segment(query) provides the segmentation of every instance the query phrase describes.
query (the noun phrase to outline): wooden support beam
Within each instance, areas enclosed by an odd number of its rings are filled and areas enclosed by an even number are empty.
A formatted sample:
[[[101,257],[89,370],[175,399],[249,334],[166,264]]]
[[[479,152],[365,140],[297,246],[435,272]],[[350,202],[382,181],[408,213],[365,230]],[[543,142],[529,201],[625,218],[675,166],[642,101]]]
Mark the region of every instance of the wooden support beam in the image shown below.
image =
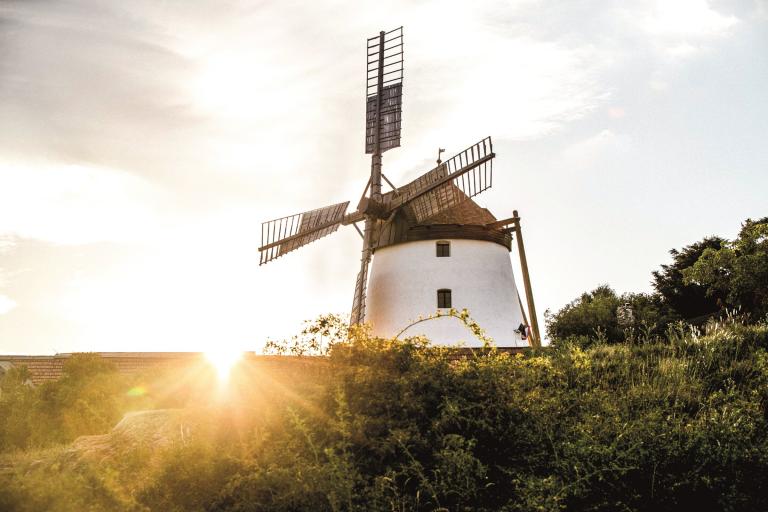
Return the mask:
[[[362,194],[359,202],[363,202],[361,201],[365,198],[371,184],[371,179],[369,176],[369,179],[366,185]]]
[[[343,225],[347,225],[362,221],[366,218],[364,213],[358,210],[352,213],[346,215],[342,218],[341,222]]]
[[[394,191],[394,195],[397,195],[398,191],[397,192],[397,188],[382,172],[382,177],[386,182],[393,190]]]
[[[540,335],[530,279],[524,245],[520,224],[520,219],[517,211],[513,210],[513,219],[517,241],[522,272],[528,307],[532,330],[531,343],[532,348],[541,348],[541,339]]]
[[[514,223],[517,219],[517,217],[513,217],[506,219],[497,221],[483,225],[487,228],[492,229],[504,228],[509,225]]]
[[[357,225],[356,223],[352,223],[353,226],[359,234],[364,241],[365,238],[363,233]]]

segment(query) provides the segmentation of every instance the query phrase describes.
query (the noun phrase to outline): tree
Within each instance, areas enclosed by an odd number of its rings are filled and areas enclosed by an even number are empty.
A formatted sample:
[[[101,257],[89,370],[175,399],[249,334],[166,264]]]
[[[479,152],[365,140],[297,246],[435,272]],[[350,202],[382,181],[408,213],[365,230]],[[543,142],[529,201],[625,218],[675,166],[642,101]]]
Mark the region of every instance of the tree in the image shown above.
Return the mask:
[[[60,431],[64,435],[63,440],[87,434],[97,434],[108,431],[122,417],[122,407],[125,400],[125,384],[115,365],[96,354],[74,354],[64,364],[62,378],[56,383],[56,391],[50,395],[53,401],[48,404],[59,413]]]
[[[727,242],[718,236],[712,236],[682,248],[681,250],[673,249],[669,251],[673,259],[672,264],[661,264],[661,269],[653,272],[652,285],[672,318],[693,323],[701,323],[713,315],[719,312],[722,306],[724,297],[724,293],[714,293],[707,285],[691,282],[686,282],[683,276],[684,270],[694,265],[706,250],[718,250]]]
[[[642,329],[649,333],[655,334],[662,332],[667,322],[660,299],[657,295],[651,295],[639,293],[626,293],[620,296],[608,285],[602,285],[597,288],[580,296],[553,315],[547,315],[547,333],[550,338],[560,340],[577,337],[596,338],[598,331],[611,343],[625,341],[627,328]],[[616,311],[626,306],[632,313],[628,323],[621,324]]]
[[[604,331],[612,341],[619,339],[621,335],[616,316],[616,309],[621,305],[621,301],[613,289],[606,285],[601,285],[590,292],[586,292],[553,315],[547,315],[546,325],[547,333],[550,338],[563,340],[575,336],[594,336],[597,329]]]
[[[722,297],[729,308],[738,309],[755,319],[764,318],[768,315],[768,216],[756,221],[748,219],[744,222],[736,240],[723,243],[720,248],[707,248],[690,268],[683,270],[684,284],[695,285],[704,288],[708,297]]]

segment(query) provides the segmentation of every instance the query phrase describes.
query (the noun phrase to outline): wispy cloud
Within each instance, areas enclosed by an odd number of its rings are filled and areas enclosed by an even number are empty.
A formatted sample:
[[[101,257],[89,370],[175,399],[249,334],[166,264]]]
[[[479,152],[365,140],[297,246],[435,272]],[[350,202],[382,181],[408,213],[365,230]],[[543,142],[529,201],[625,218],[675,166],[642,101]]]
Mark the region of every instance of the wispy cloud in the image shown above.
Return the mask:
[[[657,0],[646,4],[636,12],[633,17],[638,25],[651,36],[673,37],[706,38],[725,34],[739,22],[736,16],[719,12],[713,8],[708,0],[679,0],[673,1]]]
[[[16,302],[4,295],[0,294],[0,315],[3,315],[9,312],[16,307]]]
[[[563,155],[570,166],[576,166],[580,169],[588,169],[596,163],[598,159],[608,159],[619,160],[622,153],[626,153],[632,147],[632,142],[631,137],[624,135],[620,135],[609,129],[604,129],[598,133],[573,143],[566,147],[563,152]]]
[[[160,221],[159,211],[162,204],[152,186],[140,177],[112,169],[103,169],[78,165],[49,164],[45,167],[38,163],[21,162],[14,164],[0,162],[0,233],[61,243],[77,244],[99,241],[138,241],[153,235],[153,229]]]

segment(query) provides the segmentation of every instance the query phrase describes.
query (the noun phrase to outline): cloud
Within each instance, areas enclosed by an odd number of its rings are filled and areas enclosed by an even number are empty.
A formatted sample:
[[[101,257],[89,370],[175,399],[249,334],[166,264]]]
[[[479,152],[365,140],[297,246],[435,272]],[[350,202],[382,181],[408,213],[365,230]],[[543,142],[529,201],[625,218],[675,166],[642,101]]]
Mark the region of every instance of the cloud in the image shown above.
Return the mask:
[[[4,235],[0,235],[0,255],[9,251],[14,248],[16,244],[14,240],[11,236]]]
[[[571,144],[564,149],[563,155],[571,165],[582,167],[588,167],[593,165],[599,160],[607,158],[614,158],[623,153],[627,152],[632,147],[632,140],[629,136],[618,134],[609,129],[605,129],[600,132]]]
[[[8,164],[0,162],[0,234],[12,235],[49,241],[56,243],[79,244],[98,241],[133,241],[146,238],[160,221],[158,210],[159,197],[151,185],[139,177],[120,171],[73,165],[65,165],[28,163]],[[6,250],[10,250],[13,246],[9,240]]]
[[[601,51],[590,44],[576,45],[540,39],[528,32],[497,26],[487,13],[460,2],[397,3],[390,8],[351,4],[343,8],[321,3],[272,2],[249,4],[234,2],[190,6],[185,2],[137,2],[130,4],[73,0],[66,2],[8,2],[2,12],[0,75],[0,163],[5,184],[16,182],[4,195],[20,208],[0,222],[0,230],[59,241],[103,240],[99,219],[84,219],[99,195],[104,193],[105,219],[112,218],[121,232],[129,229],[124,221],[135,216],[138,226],[149,222],[144,188],[169,198],[164,207],[181,216],[256,202],[268,216],[340,200],[346,186],[355,195],[364,183],[368,164],[362,152],[364,37],[384,26],[406,25],[406,89],[403,149],[386,156],[392,179],[399,181],[424,170],[424,160],[439,145],[456,152],[487,135],[517,139],[538,137],[588,113],[607,95],[596,76],[606,64]],[[488,7],[512,15],[537,7],[529,2],[494,2]],[[75,191],[66,181],[85,185],[83,172],[95,175],[93,192]],[[136,176],[144,185],[129,184],[124,194],[105,182],[128,181],[127,175]],[[338,22],[317,24],[330,16]]]
[[[684,42],[667,48],[667,52],[670,56],[680,58],[684,58],[692,56],[698,51],[700,51],[698,47],[686,42]]]
[[[200,129],[201,121],[185,106],[185,99],[177,93],[176,84],[187,76],[191,67],[185,59],[169,50],[163,34],[136,16],[126,16],[115,4],[71,1],[63,3],[51,2],[11,2],[2,12],[3,19],[2,44],[4,48],[0,69],[0,147],[5,155],[33,155],[70,163],[86,163],[103,167],[115,166],[159,178],[179,171],[170,162],[165,148],[172,148],[192,132]]]
[[[707,0],[678,0],[672,1],[660,0],[650,3],[650,8],[636,18],[639,26],[649,34],[655,36],[700,38],[717,36],[725,34],[738,23],[738,19],[732,15],[724,15],[712,8]]]
[[[16,307],[17,303],[9,297],[5,295],[0,294],[0,316],[8,313]]]
[[[714,40],[729,36],[738,25],[740,20],[734,14],[725,14],[714,9],[708,0],[677,0],[673,1],[658,0],[651,2],[624,7],[623,16],[629,26],[633,27],[646,37],[652,48],[659,53],[660,66],[676,65],[677,61],[694,57],[710,46]],[[651,87],[657,90],[662,90],[666,87],[657,87],[662,81],[651,81]]]

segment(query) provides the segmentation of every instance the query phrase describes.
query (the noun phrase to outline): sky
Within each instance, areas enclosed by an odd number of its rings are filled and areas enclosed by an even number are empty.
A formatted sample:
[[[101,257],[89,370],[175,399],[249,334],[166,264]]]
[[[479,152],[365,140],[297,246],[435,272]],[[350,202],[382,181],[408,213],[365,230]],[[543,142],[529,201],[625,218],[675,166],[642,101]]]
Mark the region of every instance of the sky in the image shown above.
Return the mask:
[[[450,156],[490,134],[496,151],[494,186],[475,199],[501,219],[520,211],[536,305],[541,323],[546,309],[555,311],[582,293],[606,282],[619,292],[650,292],[651,272],[670,260],[668,252],[713,234],[733,238],[743,220],[768,214],[768,1],[663,0],[659,1],[348,1],[0,0],[0,353],[44,354],[79,351],[209,350],[218,346],[259,351],[266,339],[280,339],[300,331],[303,319],[350,311],[361,242],[351,226],[260,268],[258,261],[261,221],[344,201],[357,202],[369,175],[370,160],[364,153],[365,40],[383,30],[405,27],[405,67],[402,147],[384,154],[384,174],[399,185],[432,168],[439,146]]]

